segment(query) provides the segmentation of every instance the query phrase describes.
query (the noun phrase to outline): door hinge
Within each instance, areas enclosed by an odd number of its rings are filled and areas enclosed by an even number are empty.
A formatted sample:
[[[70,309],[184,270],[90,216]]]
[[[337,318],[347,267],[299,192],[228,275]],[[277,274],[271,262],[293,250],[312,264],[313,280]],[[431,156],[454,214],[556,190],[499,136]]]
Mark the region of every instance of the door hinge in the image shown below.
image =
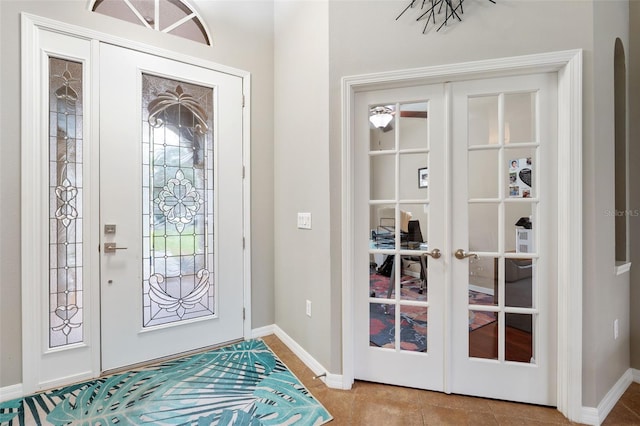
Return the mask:
[[[246,310],[243,306],[243,320],[247,319],[246,318]]]
[[[242,106],[244,109],[245,105],[245,96],[243,93],[242,98]]]
[[[246,171],[245,172],[245,167],[243,164],[242,169],[242,179],[245,179],[245,175]]]
[[[245,237],[243,237],[242,240],[242,245],[244,251],[245,248]]]

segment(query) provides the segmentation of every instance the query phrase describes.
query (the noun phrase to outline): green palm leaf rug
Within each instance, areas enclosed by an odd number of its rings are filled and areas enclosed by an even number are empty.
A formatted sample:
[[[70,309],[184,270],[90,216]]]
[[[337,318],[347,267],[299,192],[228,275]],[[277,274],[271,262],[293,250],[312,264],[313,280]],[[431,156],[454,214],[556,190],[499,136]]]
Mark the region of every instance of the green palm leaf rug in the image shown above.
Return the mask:
[[[331,420],[332,416],[310,393],[292,373],[261,340],[250,340],[218,349],[167,362],[146,368],[113,375],[0,403],[0,424],[11,426],[34,425],[85,425],[89,426],[128,425],[191,425],[195,426],[226,425],[256,426],[261,425],[321,425]]]

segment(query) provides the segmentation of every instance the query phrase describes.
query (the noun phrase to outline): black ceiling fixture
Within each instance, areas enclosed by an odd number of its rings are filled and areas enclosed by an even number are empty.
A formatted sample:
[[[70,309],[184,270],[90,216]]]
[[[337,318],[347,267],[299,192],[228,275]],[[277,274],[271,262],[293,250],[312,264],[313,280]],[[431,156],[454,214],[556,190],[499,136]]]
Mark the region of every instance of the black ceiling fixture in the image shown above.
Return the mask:
[[[422,33],[426,33],[429,23],[433,22],[434,27],[436,24],[436,15],[440,15],[444,11],[444,20],[438,27],[436,31],[439,31],[442,27],[447,25],[449,21],[453,21],[456,19],[462,21],[461,16],[464,12],[463,7],[464,0],[435,0],[410,0],[409,3],[401,13],[396,17],[396,21],[406,12],[410,9],[416,7],[416,9],[421,2],[420,11],[424,11],[415,21],[419,21],[427,18]],[[495,4],[495,0],[487,0],[494,4]]]

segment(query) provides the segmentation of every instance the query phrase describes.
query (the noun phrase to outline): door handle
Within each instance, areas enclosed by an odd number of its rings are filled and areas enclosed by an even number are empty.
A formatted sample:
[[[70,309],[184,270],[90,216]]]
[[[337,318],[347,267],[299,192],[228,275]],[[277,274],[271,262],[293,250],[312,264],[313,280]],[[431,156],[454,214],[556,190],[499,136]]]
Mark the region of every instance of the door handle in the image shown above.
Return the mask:
[[[114,242],[108,242],[104,243],[104,253],[115,253],[117,249],[118,250],[125,250],[128,248],[124,247],[117,247],[117,244]]]
[[[441,257],[441,252],[439,249],[435,248],[429,252],[425,252],[424,255],[426,256],[430,256],[434,259],[437,259]]]
[[[475,259],[479,258],[477,257],[479,256],[475,253],[468,253],[466,252],[462,249],[457,249],[454,254],[457,259],[463,259],[467,258],[472,257]]]

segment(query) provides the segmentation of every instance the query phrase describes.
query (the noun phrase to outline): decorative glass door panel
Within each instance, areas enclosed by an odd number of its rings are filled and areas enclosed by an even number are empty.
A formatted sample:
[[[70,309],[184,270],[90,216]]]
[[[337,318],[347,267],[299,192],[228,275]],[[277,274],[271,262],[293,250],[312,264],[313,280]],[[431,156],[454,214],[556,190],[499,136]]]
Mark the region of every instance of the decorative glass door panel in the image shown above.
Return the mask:
[[[83,240],[82,236],[83,222],[83,140],[82,125],[84,108],[83,97],[83,63],[49,57],[49,196],[50,200],[49,211],[50,292],[49,347],[55,348],[84,342],[83,298]]]
[[[213,89],[164,78],[142,74],[143,224],[144,251],[143,256],[144,295],[143,326],[147,327],[214,315],[215,292],[213,266],[214,246],[213,223],[213,164],[212,111],[214,95]]]
[[[243,338],[243,267],[242,176],[238,171],[242,166],[242,82],[240,78],[206,69],[108,45],[101,45],[100,183],[102,256],[101,260],[102,342],[103,371]]]

